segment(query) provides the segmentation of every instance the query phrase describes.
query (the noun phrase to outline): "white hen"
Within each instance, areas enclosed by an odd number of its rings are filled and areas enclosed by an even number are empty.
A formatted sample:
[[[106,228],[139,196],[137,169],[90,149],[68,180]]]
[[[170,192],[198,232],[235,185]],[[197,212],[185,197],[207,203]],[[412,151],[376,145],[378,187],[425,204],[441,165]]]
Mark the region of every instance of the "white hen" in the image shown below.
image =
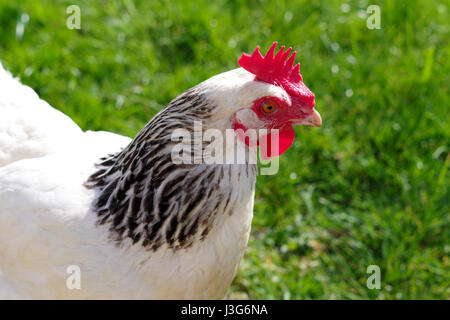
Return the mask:
[[[218,75],[181,94],[149,122],[134,139],[106,132],[84,132],[69,118],[40,99],[32,89],[21,84],[0,66],[0,298],[84,299],[89,298],[150,298],[154,299],[185,298],[195,299],[224,297],[236,272],[247,243],[253,211],[254,185],[256,177],[256,165],[250,163],[238,164],[176,164],[170,159],[172,147],[177,144],[170,137],[176,128],[191,129],[194,121],[203,121],[203,129],[214,128],[222,132],[230,128],[280,128],[281,138],[291,141],[293,124],[320,125],[320,118],[314,108],[314,96],[304,85],[299,74],[282,50],[273,58],[275,43],[266,57],[282,63],[271,63],[274,71],[282,67],[298,73],[296,77],[280,75],[272,81],[256,71],[241,58],[241,68]],[[81,273],[81,289],[67,287],[68,268],[73,265],[78,266]],[[278,108],[273,116],[258,113],[268,108]],[[248,153],[247,142],[238,141],[237,147]]]

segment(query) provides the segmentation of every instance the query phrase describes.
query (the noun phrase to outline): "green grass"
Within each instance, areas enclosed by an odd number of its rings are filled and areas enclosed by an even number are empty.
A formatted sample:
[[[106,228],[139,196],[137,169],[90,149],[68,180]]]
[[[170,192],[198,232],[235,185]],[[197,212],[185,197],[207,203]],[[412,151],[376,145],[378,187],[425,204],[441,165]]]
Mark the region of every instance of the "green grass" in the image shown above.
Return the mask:
[[[322,115],[324,124],[320,129],[298,128],[295,145],[281,157],[279,174],[258,177],[253,228],[248,250],[231,291],[231,297],[298,299],[324,298],[399,299],[450,299],[450,200],[449,188],[450,136],[449,114],[450,54],[449,37],[450,5],[449,1],[286,1],[197,1],[195,6],[183,0],[164,3],[157,1],[70,1],[7,1],[0,2],[0,61],[52,105],[66,113],[84,129],[112,131],[132,136],[159,110],[170,100],[186,89],[218,73],[237,67],[237,59],[242,51],[249,52],[259,43],[265,51],[274,40],[296,47],[305,82],[316,95],[317,108]],[[381,6],[381,30],[368,30],[363,14],[370,3]],[[66,26],[66,6],[77,3],[81,9],[81,30],[69,30]],[[366,268],[373,263],[381,267],[381,290],[368,290]],[[22,38],[16,34],[16,26],[26,15],[30,16]]]

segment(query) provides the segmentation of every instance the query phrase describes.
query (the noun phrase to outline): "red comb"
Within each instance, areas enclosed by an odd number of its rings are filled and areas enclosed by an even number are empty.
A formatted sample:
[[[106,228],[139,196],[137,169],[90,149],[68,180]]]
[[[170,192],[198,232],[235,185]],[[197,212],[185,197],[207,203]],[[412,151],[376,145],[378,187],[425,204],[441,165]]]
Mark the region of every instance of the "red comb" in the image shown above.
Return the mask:
[[[241,67],[255,75],[255,80],[258,80],[277,85],[281,85],[288,93],[305,101],[310,107],[314,107],[314,94],[303,84],[300,72],[300,63],[298,63],[294,66],[296,52],[294,51],[288,59],[288,57],[293,48],[289,48],[284,52],[285,46],[281,46],[280,50],[274,55],[275,49],[278,43],[274,42],[264,57],[261,54],[258,45],[251,56],[243,52],[238,62]]]

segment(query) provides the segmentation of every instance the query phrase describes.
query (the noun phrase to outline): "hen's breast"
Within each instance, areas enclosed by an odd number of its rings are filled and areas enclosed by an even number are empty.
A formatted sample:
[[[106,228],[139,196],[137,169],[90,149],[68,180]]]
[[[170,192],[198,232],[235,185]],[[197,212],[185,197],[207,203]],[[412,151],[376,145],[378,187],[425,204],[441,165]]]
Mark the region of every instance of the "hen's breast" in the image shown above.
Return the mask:
[[[224,202],[220,206],[223,211],[217,212],[217,217],[212,223],[211,229],[206,236],[193,242],[191,246],[177,250],[170,249],[167,243],[151,254],[151,258],[146,262],[142,269],[144,278],[151,279],[151,287],[155,289],[151,293],[150,298],[159,299],[223,299],[227,292],[236,273],[248,242],[253,214],[254,192],[254,176],[245,174],[246,170],[243,165],[229,165],[225,171],[231,170],[231,179],[225,182],[229,185],[230,196],[228,205]]]

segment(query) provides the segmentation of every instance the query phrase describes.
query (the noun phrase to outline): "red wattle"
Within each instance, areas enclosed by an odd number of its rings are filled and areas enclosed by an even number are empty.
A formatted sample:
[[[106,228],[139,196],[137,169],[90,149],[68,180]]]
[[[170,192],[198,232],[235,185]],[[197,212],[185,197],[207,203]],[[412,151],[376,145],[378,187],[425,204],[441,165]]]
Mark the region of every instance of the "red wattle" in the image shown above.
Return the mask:
[[[266,136],[260,137],[259,145],[261,157],[264,159],[270,159],[268,158],[279,156],[285,152],[292,144],[294,140],[295,136],[295,131],[291,125],[288,125],[278,131],[278,149],[276,145],[276,135],[274,141],[275,145],[272,151],[272,134],[270,133]]]
[[[278,147],[277,144],[276,134],[273,138],[271,132],[266,135],[258,137],[257,144],[259,146],[260,150],[261,157],[264,159],[270,159],[268,158],[279,156],[285,152],[292,144],[295,138],[295,132],[292,125],[287,125],[278,130]],[[245,133],[247,130],[243,124],[237,121],[233,122],[233,128],[238,138],[247,145],[251,144],[249,138]],[[272,138],[275,144],[272,151]]]

